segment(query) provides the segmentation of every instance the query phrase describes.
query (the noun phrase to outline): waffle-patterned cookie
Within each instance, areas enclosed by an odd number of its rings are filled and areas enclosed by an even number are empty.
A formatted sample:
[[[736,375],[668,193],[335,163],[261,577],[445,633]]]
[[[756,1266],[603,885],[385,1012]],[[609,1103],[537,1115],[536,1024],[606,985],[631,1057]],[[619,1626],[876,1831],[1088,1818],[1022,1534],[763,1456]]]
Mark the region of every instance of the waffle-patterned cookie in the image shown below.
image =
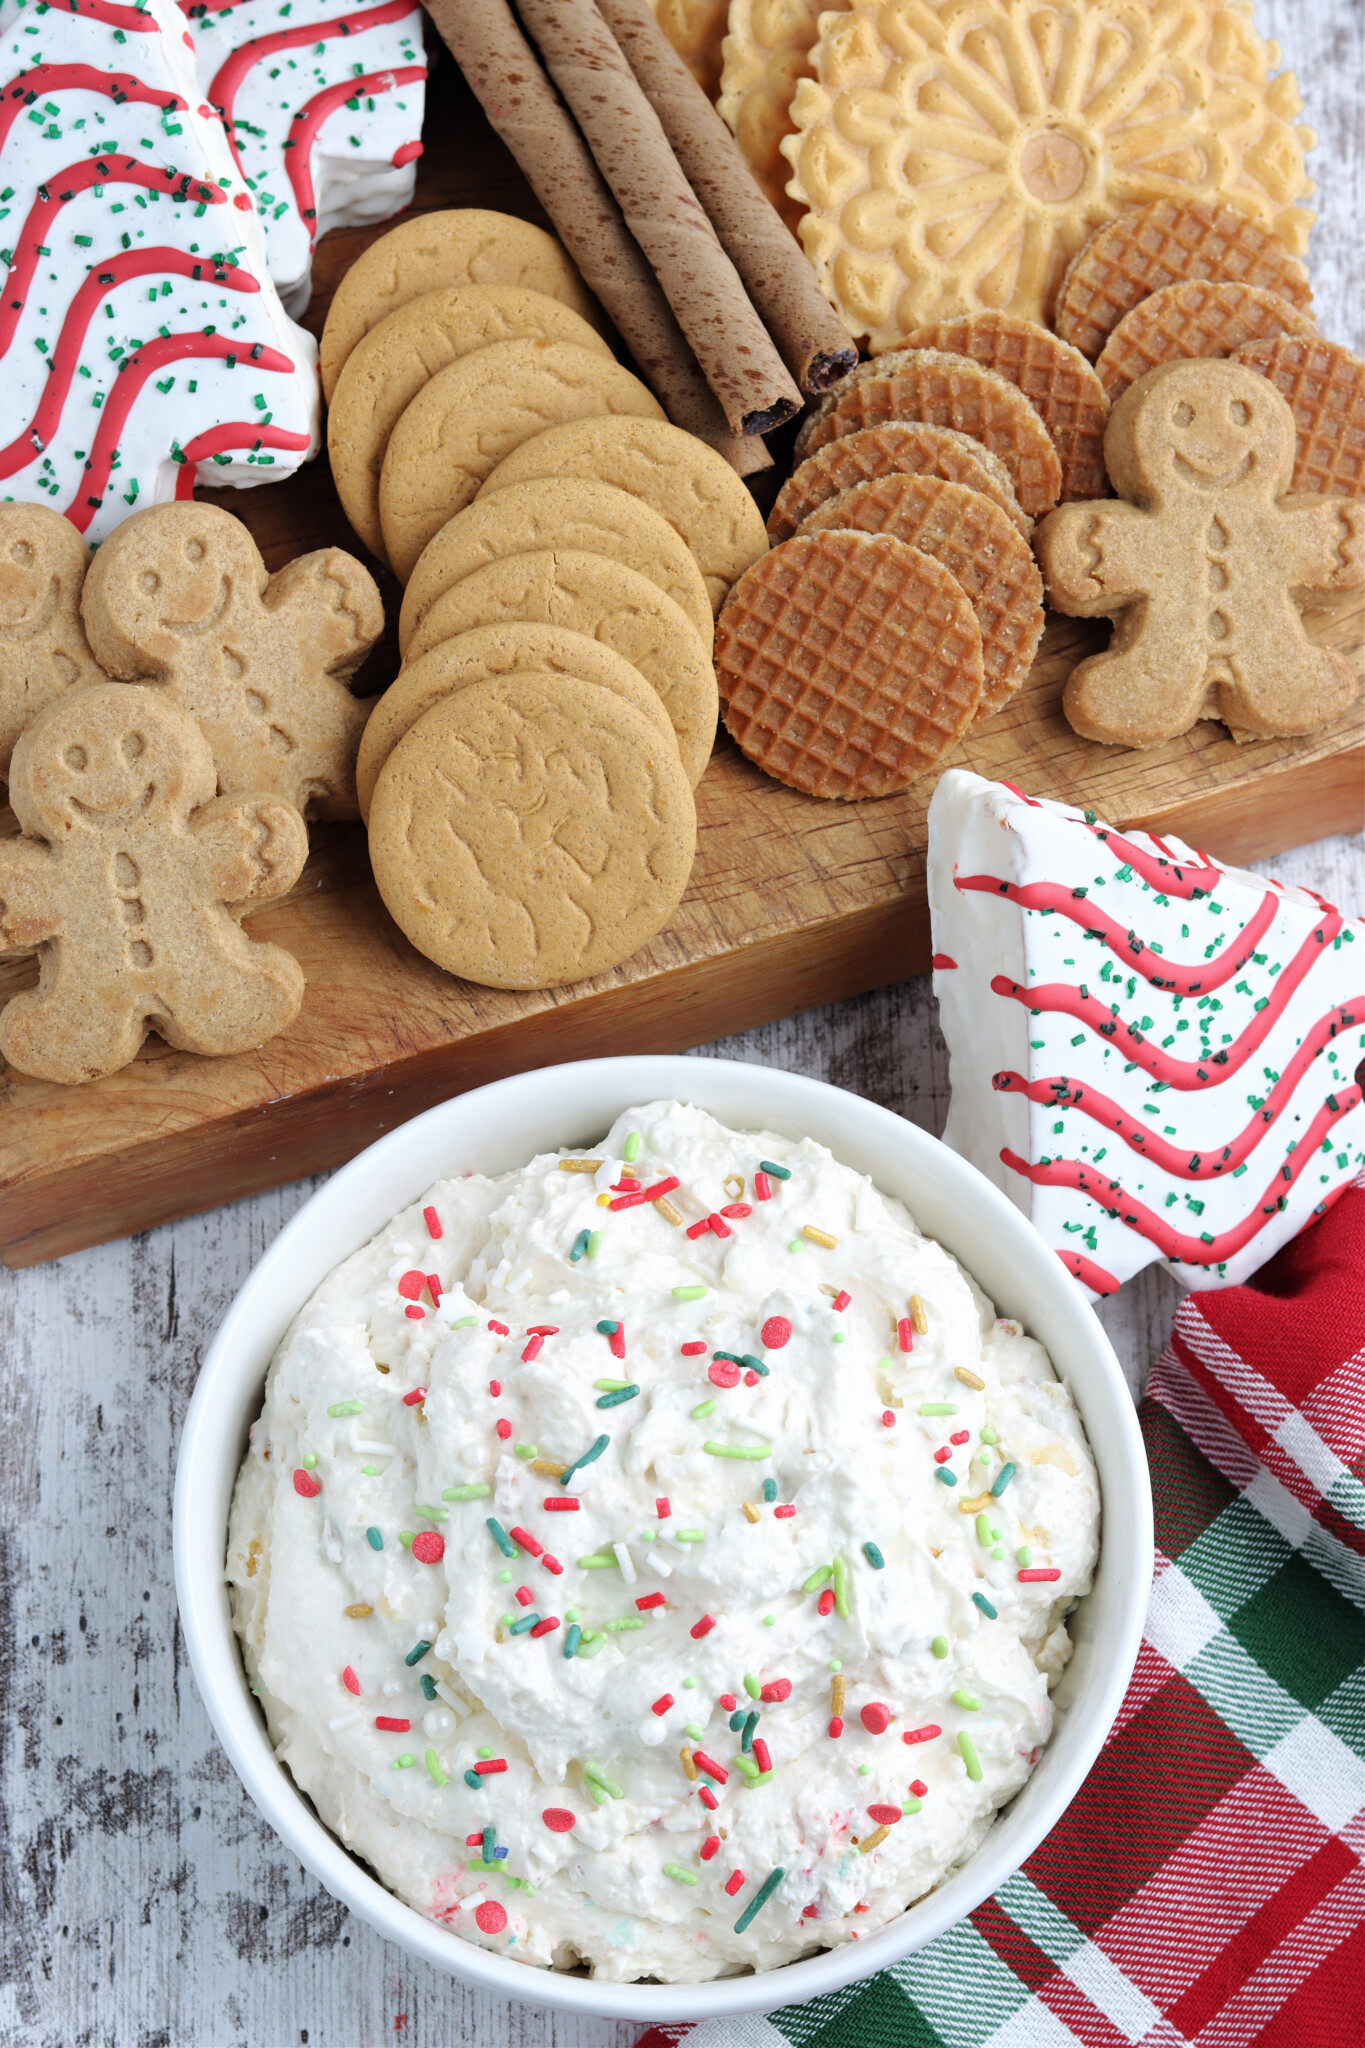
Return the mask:
[[[979,442],[953,429],[912,422],[864,429],[835,439],[798,465],[779,492],[768,521],[769,540],[776,544],[790,537],[820,505],[857,484],[901,473],[936,477],[971,488],[997,504],[1026,539],[1033,523],[1021,509],[1005,465]]]
[[[1119,322],[1096,362],[1096,371],[1112,405],[1134,381],[1161,363],[1178,359],[1226,358],[1248,342],[1283,334],[1316,335],[1315,321],[1276,294],[1256,286],[1200,280],[1166,286],[1141,301]]]
[[[725,723],[744,753],[774,778],[811,796],[851,800],[900,792],[937,763],[968,727],[980,700],[983,680],[981,634],[972,605],[955,579],[933,558],[893,537],[844,531],[793,537],[757,561],[736,583],[717,623],[716,657],[726,696]]]
[[[1056,446],[1062,469],[1061,501],[1105,496],[1107,484],[1102,445],[1110,405],[1095,372],[1080,352],[1036,323],[1007,313],[982,313],[917,329],[905,339],[904,349],[935,350],[967,357],[1013,382],[1035,406]],[[900,350],[875,359],[887,374],[898,374]]]
[[[1070,262],[1058,296],[1054,323],[1058,334],[1093,362],[1120,320],[1145,297],[1169,284],[1198,279],[1243,283],[1271,290],[1305,313],[1311,309],[1312,296],[1306,269],[1267,227],[1238,208],[1204,202],[1165,200],[1127,212],[1101,225]]]
[[[1049,433],[1031,402],[1008,379],[965,358],[927,348],[902,355],[895,376],[878,375],[879,365],[870,365],[846,379],[803,424],[794,451],[801,461],[839,437],[861,429],[901,420],[948,426],[979,441],[1004,463],[1023,511],[1031,517],[1040,517],[1057,504],[1061,487],[1061,464]]]
[[[847,530],[888,534],[934,557],[960,584],[974,607],[982,638],[983,694],[974,716],[977,723],[1002,708],[1028,675],[1044,626],[1042,581],[1030,547],[1002,511],[979,493],[963,485],[920,475],[895,475],[859,484],[820,506],[802,525],[801,533]]]
[[[1297,437],[1291,489],[1296,492],[1365,497],[1365,362],[1338,344],[1317,337],[1283,335],[1251,343],[1235,351],[1233,359],[1269,378],[1289,404],[1294,417]]]

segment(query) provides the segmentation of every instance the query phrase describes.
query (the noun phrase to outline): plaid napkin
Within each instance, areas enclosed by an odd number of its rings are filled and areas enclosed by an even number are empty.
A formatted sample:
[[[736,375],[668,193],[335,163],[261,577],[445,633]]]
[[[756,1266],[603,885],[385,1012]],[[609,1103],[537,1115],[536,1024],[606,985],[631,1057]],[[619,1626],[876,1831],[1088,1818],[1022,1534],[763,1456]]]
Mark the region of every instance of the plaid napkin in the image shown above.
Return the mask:
[[[1338,2048],[1365,2040],[1365,1277],[1365,1193],[1356,1186],[1244,1286],[1186,1297],[1140,1410],[1155,1494],[1156,1573],[1138,1665],[1115,1729],[1073,1805],[1028,1863],[993,1898],[932,1945],[864,1984],[768,2015],[649,2030],[636,2048],[1071,2048],[1130,2048]]]

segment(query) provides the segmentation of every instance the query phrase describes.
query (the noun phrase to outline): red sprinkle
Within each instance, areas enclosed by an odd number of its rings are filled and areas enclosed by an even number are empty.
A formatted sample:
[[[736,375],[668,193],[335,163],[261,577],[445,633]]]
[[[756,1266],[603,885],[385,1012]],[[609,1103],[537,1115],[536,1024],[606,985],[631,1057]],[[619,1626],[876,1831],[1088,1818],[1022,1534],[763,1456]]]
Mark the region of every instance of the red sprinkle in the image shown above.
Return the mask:
[[[706,1613],[690,1630],[691,1638],[699,1640],[704,1637],[715,1625],[715,1619]]]
[[[482,1846],[482,1831],[476,1831],[466,1836],[466,1846]]]
[[[934,1462],[941,1465],[949,1461],[952,1455],[951,1450],[948,1446],[940,1446],[934,1453]]]
[[[542,1503],[546,1511],[567,1512],[579,1511],[581,1503],[576,1497],[546,1497]]]
[[[659,1697],[652,1705],[652,1711],[655,1716],[661,1717],[674,1705],[674,1696],[668,1692]]]
[[[762,1685],[760,1693],[760,1700],[766,1703],[781,1702],[790,1697],[792,1690],[792,1682],[784,1677]]]
[[[835,1597],[832,1588],[827,1588],[819,1595],[818,1606],[818,1612],[821,1617],[827,1616],[833,1609],[835,1602]]]
[[[445,1550],[444,1538],[438,1533],[433,1531],[423,1531],[415,1537],[412,1546],[412,1555],[417,1561],[432,1565],[440,1563],[444,1556]]]
[[[496,1433],[499,1438],[504,1441],[510,1438],[512,1433],[512,1426],[510,1421],[501,1417],[496,1424]]]
[[[427,1389],[423,1388],[417,1388],[402,1396],[403,1405],[416,1406],[423,1402],[426,1397]]]
[[[708,1215],[687,1228],[685,1235],[690,1239],[697,1239],[711,1230],[711,1221]]]
[[[818,1906],[815,1902],[811,1902],[803,1910],[801,1917],[805,1918],[818,1919]]]
[[[542,1555],[543,1547],[529,1532],[518,1526],[513,1526],[509,1532],[513,1541],[519,1544],[533,1556],[538,1557]]]
[[[837,1739],[843,1734],[844,1724],[843,1718],[839,1716],[832,1716],[828,1725],[828,1735],[833,1739]]]
[[[895,1426],[895,1416],[893,1410],[887,1409],[882,1412],[881,1420],[884,1427],[891,1428]]]
[[[885,1732],[890,1722],[890,1710],[884,1703],[872,1702],[861,1708],[860,1718],[864,1727],[868,1732],[879,1735]]]
[[[736,1869],[731,1875],[724,1888],[727,1895],[734,1896],[742,1887],[745,1881],[744,1874],[741,1869]]]
[[[344,1668],[342,1675],[342,1682],[353,1695],[359,1696],[361,1692],[360,1683],[352,1667],[349,1665]]]
[[[733,1712],[737,1705],[737,1699],[733,1694],[725,1693],[719,1696],[719,1703],[726,1712]]]
[[[970,1432],[966,1430],[962,1430],[952,1434],[950,1438],[951,1445],[959,1446],[964,1444],[969,1440]]]
[[[636,1599],[637,1610],[644,1611],[665,1606],[665,1595],[660,1592],[654,1592]]]
[[[916,1729],[904,1731],[902,1739],[906,1744],[911,1745],[937,1738],[943,1732],[938,1724],[926,1724]]]
[[[559,1334],[559,1326],[528,1326],[527,1335],[544,1337]]]
[[[912,1319],[906,1317],[899,1320],[897,1326],[898,1344],[902,1353],[912,1353],[914,1332]]]
[[[708,1369],[708,1379],[715,1385],[724,1389],[732,1388],[738,1384],[741,1376],[741,1369],[731,1361],[719,1360],[711,1364]]]
[[[309,1472],[300,1467],[295,1469],[293,1476],[293,1482],[296,1493],[306,1499],[316,1498],[321,1492],[321,1482]]]
[[[530,1606],[533,1602],[535,1596],[531,1588],[523,1586],[516,1589],[514,1596],[518,1603],[524,1607]]]
[[[1059,1580],[1061,1575],[1059,1568],[1030,1568],[1018,1571],[1017,1578],[1019,1582],[1050,1582]]]
[[[642,1190],[618,1194],[608,1204],[609,1210],[613,1212],[620,1211],[635,1206],[644,1205],[646,1198]]]
[[[560,1627],[560,1618],[556,1616],[548,1616],[536,1623],[530,1631],[530,1635],[534,1638],[542,1637]]]
[[[489,1380],[489,1392],[492,1397],[500,1397],[502,1390],[501,1382],[495,1379]]]
[[[917,1778],[910,1782],[909,1789],[913,1796],[922,1798],[927,1795],[928,1788],[926,1782]]]
[[[868,1805],[867,1811],[870,1817],[880,1825],[892,1826],[903,1817],[900,1806],[886,1803]]]
[[[425,1310],[418,1306],[410,1304],[405,1309],[406,1319],[419,1320],[425,1319]]]
[[[738,1201],[724,1206],[720,1212],[721,1215],[728,1218],[739,1219],[745,1218],[752,1214],[752,1207],[748,1204]]]
[[[728,1225],[724,1222],[719,1214],[713,1212],[707,1219],[713,1233],[722,1238],[727,1238],[733,1234]]]
[[[624,1359],[626,1352],[625,1334],[623,1327],[618,1326],[617,1330],[609,1335],[608,1341],[610,1351],[617,1359]]]
[[[765,1320],[761,1330],[761,1341],[766,1348],[777,1349],[785,1347],[792,1337],[792,1324],[786,1316],[775,1315]]]
[[[575,1824],[576,1817],[570,1809],[550,1807],[543,1810],[542,1819],[545,1826],[553,1832],[562,1833],[569,1831]],[[481,1837],[473,1837],[474,1841]]]
[[[637,1177],[623,1174],[619,1182],[612,1185],[612,1192],[635,1191],[641,1189],[641,1183]]]
[[[397,1291],[401,1298],[416,1302],[426,1284],[426,1275],[415,1269],[409,1269],[397,1281]]]
[[[834,1311],[841,1312],[848,1306],[851,1300],[851,1296],[847,1290],[841,1290],[833,1300],[832,1307]]]
[[[490,1320],[488,1324],[489,1330],[501,1336],[509,1335],[508,1326],[496,1320]]]
[[[544,1338],[542,1334],[535,1334],[530,1336],[521,1356],[522,1362],[532,1362],[538,1357],[543,1348]]]
[[[753,1756],[759,1767],[760,1771],[766,1773],[772,1769],[770,1753],[766,1741],[756,1736],[753,1741]]]
[[[434,1305],[439,1306],[442,1291],[439,1276],[433,1273],[427,1275],[427,1287]]]
[[[508,1766],[506,1759],[490,1759],[478,1761],[472,1766],[477,1775],[486,1775],[507,1772]]]
[[[750,1386],[757,1385],[759,1378],[758,1372],[751,1370],[747,1370],[744,1375],[744,1380],[746,1385]]]
[[[694,1748],[693,1761],[697,1768],[723,1785],[727,1782],[728,1773],[706,1753]]]
[[[695,1356],[703,1354],[707,1348],[706,1343],[699,1341],[691,1341],[683,1344],[680,1348],[681,1356]]]
[[[563,1567],[559,1560],[547,1552],[541,1560],[542,1566],[553,1575],[562,1575]]]
[[[795,1517],[796,1509],[794,1504],[783,1504],[774,1508],[774,1517],[779,1519]]]
[[[375,1722],[376,1728],[388,1732],[395,1732],[402,1733],[409,1732],[411,1724],[409,1719],[384,1716],[377,1716]]]
[[[699,1797],[702,1803],[709,1811],[717,1810],[719,1802],[715,1794],[710,1787],[703,1784],[699,1786]]]
[[[721,1845],[719,1835],[710,1835],[702,1845],[699,1852],[701,1860],[709,1861],[715,1856]]]
[[[681,1184],[677,1176],[670,1176],[649,1186],[645,1191],[645,1201],[652,1203],[670,1193]]]
[[[494,1900],[486,1900],[475,1909],[475,1920],[481,1932],[490,1935],[502,1934],[507,1925],[508,1916],[502,1904]]]
[[[437,1211],[434,1206],[427,1206],[423,1212],[424,1220],[430,1236],[434,1240],[440,1240],[443,1236],[443,1227]]]
[[[655,1497],[656,1514],[659,1519],[667,1519],[671,1517],[671,1502],[669,1497]]]
[[[773,1191],[770,1179],[768,1175],[760,1171],[755,1173],[753,1182],[755,1195],[758,1200],[765,1201],[770,1199]]]

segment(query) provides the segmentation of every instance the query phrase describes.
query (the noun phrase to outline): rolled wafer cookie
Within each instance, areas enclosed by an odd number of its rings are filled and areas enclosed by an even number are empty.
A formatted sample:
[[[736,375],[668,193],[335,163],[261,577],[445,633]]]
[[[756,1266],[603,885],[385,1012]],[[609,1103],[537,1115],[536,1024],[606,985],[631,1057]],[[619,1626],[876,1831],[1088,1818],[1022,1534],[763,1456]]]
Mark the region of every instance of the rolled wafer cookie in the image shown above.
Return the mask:
[[[707,588],[691,551],[666,521],[638,498],[595,479],[560,478],[525,483],[477,499],[448,522],[422,552],[406,588],[398,629],[400,651],[405,651],[431,604],[449,588],[490,561],[546,548],[573,549],[612,559],[643,574],[680,605],[696,631],[709,658],[713,635],[713,618]]]
[[[1245,343],[1281,334],[1317,335],[1316,321],[1288,301],[1260,287],[1217,281],[1195,280],[1163,287],[1138,303],[1115,327],[1094,367],[1112,405],[1138,379],[1162,363],[1182,359],[1215,359],[1229,356]]]
[[[356,767],[356,780],[362,818],[368,820],[374,787],[385,761],[406,732],[438,701],[473,682],[528,673],[568,675],[591,687],[611,689],[635,706],[676,748],[676,734],[659,695],[634,665],[603,643],[583,633],[538,622],[506,621],[497,625],[476,627],[441,642],[404,667],[374,706],[361,741]]]
[[[722,47],[729,9],[727,0],[650,0],[651,9],[670,45],[683,60],[700,88],[714,101],[719,90],[722,60]]]
[[[910,422],[863,429],[832,441],[797,466],[779,492],[768,521],[769,536],[774,545],[790,537],[810,514],[827,500],[863,482],[900,473],[941,477],[980,492],[1003,510],[1026,540],[1034,524],[1022,511],[1004,464],[977,440],[950,428]]]
[[[681,169],[660,123],[593,0],[522,0],[518,11],[577,122],[634,238],[644,252],[734,433],[767,433],[800,410],[801,397],[704,210]]]
[[[518,26],[507,0],[432,0],[426,10],[466,77],[493,129],[506,144],[589,285],[624,340],[639,371],[660,400],[671,422],[715,448],[740,477],[771,467],[771,456],[758,436],[734,436],[651,270],[630,233],[587,147]]]

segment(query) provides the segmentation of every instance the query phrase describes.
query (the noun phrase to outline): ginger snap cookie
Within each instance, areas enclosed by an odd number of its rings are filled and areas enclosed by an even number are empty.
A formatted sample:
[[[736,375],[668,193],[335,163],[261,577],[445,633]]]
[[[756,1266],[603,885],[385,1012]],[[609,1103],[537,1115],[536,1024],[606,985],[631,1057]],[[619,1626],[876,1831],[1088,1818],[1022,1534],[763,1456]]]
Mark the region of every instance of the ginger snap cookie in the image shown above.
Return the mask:
[[[836,529],[889,534],[934,557],[958,580],[975,610],[982,637],[983,692],[974,717],[976,723],[998,711],[1027,679],[1044,626],[1042,581],[1030,547],[1001,510],[977,492],[960,484],[923,476],[896,475],[861,483],[824,503],[808,517],[799,531],[811,533]]]
[[[502,625],[521,620],[559,626],[598,640],[634,665],[659,695],[673,727],[688,782],[695,787],[711,755],[719,710],[715,669],[682,609],[645,576],[605,558],[579,551],[554,549],[504,557],[466,576],[432,604],[408,646],[408,664],[444,641],[478,626]]]
[[[345,273],[330,306],[320,343],[319,364],[324,396],[330,402],[346,359],[359,341],[375,325],[409,301],[434,290],[475,284],[520,286],[559,299],[596,328],[605,330],[604,316],[559,242],[541,228],[514,217],[478,207],[427,213],[397,225],[363,252]]]
[[[1343,347],[1316,336],[1283,336],[1248,344],[1235,351],[1232,359],[1268,378],[1290,406],[1296,429],[1296,450],[1290,488],[1296,492],[1365,497],[1365,362]]]
[[[694,556],[670,524],[638,498],[591,478],[552,478],[507,488],[469,504],[440,530],[420,556],[406,588],[399,624],[399,646],[404,653],[431,604],[449,588],[490,561],[547,548],[578,550],[615,560],[647,577],[676,602],[689,618],[709,655],[714,632],[710,599]]]
[[[795,132],[783,141],[794,195],[807,207],[800,236],[831,303],[874,354],[895,346],[915,327],[964,313],[1001,310],[1046,323],[1070,258],[1100,223],[1156,189],[1173,198],[1219,199],[1248,213],[1300,255],[1314,216],[1296,204],[1313,190],[1303,164],[1314,133],[1292,125],[1302,106],[1292,74],[1270,75],[1280,50],[1256,34],[1247,0],[1053,0],[1041,10],[1035,0],[851,0],[848,13],[822,16],[820,36],[791,104]]]
[[[1142,300],[1116,325],[1094,367],[1111,403],[1142,376],[1162,363],[1182,359],[1216,359],[1229,356],[1246,343],[1283,334],[1316,336],[1317,328],[1311,314],[1303,313],[1276,294],[1259,287],[1218,281],[1197,280],[1166,286]]]
[[[89,646],[80,612],[80,597],[90,556],[87,545],[74,526],[52,507],[22,502],[0,505],[0,781],[7,779],[12,749],[24,727],[55,698],[69,690],[106,680]]]
[[[851,800],[900,792],[938,761],[969,727],[983,693],[982,638],[973,607],[957,580],[932,557],[889,535],[831,531],[789,539],[753,566],[737,584],[717,623],[717,665],[723,679],[726,726],[747,756],[776,779],[811,796]]]
[[[930,349],[907,351],[897,358],[894,375],[881,375],[877,363],[863,365],[837,388],[805,422],[796,440],[796,456],[802,461],[844,434],[897,421],[918,421],[950,427],[979,441],[1005,464],[1021,508],[1031,517],[1040,517],[1058,502],[1062,477],[1060,458],[1036,408],[1010,380],[966,357]]]
[[[695,808],[679,759],[641,712],[609,689],[593,689],[570,676],[525,674],[472,683],[427,711],[390,754],[375,787],[369,822],[370,857],[384,903],[415,947],[443,969],[486,986],[527,989],[563,985],[603,972],[629,957],[664,925],[684,893],[695,852]]]
[[[661,698],[636,667],[607,645],[583,633],[540,623],[509,621],[498,625],[477,627],[441,642],[407,665],[374,705],[361,742],[355,773],[362,818],[367,820],[375,783],[384,763],[400,739],[435,703],[472,682],[530,672],[570,675],[588,687],[613,689],[654,724],[672,747],[678,743]]]
[[[388,560],[399,580],[405,583],[424,548],[448,520],[472,501],[488,474],[519,444],[566,420],[625,414],[664,422],[663,410],[643,382],[610,358],[571,344],[520,339],[496,343],[452,362],[418,392],[393,429],[382,467],[379,492],[380,517]]]
[[[753,497],[727,461],[705,443],[666,421],[622,416],[573,420],[526,441],[498,464],[481,489],[485,496],[519,483],[550,478],[596,478],[641,499],[666,520],[689,546],[699,565],[715,612],[735,579],[769,546],[764,524]]]
[[[1270,229],[1237,207],[1196,200],[1163,200],[1127,211],[1100,226],[1069,263],[1056,303],[1055,331],[1093,362],[1124,315],[1149,294],[1167,285],[1197,278],[1260,286],[1291,302],[1300,312],[1311,312],[1312,296],[1306,269]]]
[[[328,455],[337,492],[350,523],[363,542],[381,560],[386,560],[379,511],[379,480],[390,435],[406,407],[429,380],[450,363],[494,342],[518,339],[572,343],[602,357],[611,356],[605,342],[574,309],[543,292],[516,286],[461,286],[424,294],[379,321],[352,349],[336,382],[328,412]]]
[[[900,473],[936,476],[981,492],[1002,509],[1026,539],[1033,525],[1018,503],[1005,465],[979,442],[953,429],[912,422],[859,430],[832,441],[798,465],[779,491],[768,521],[768,533],[774,545],[788,538],[823,502],[860,483]]]

